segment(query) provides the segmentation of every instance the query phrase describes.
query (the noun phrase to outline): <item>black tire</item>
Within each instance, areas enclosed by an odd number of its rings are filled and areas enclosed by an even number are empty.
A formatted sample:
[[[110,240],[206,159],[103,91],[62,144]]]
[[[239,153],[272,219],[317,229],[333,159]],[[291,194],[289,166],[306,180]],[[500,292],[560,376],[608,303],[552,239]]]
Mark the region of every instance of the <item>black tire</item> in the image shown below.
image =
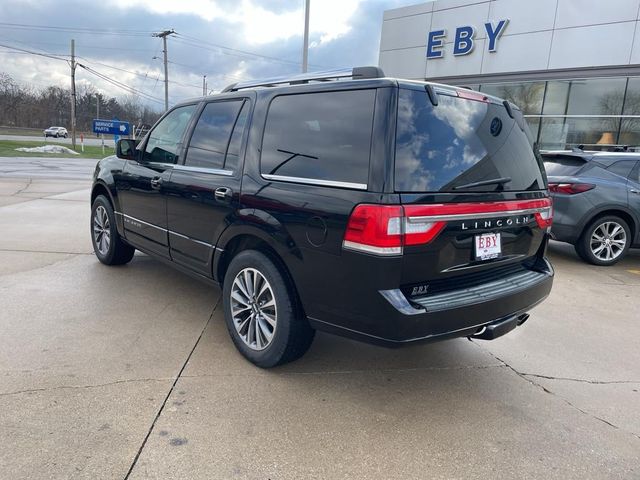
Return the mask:
[[[233,257],[224,278],[223,293],[224,315],[228,331],[236,347],[247,360],[262,368],[268,368],[287,363],[300,358],[311,346],[315,333],[304,316],[294,288],[289,279],[267,255],[255,250],[246,250]],[[234,284],[240,273],[257,271],[269,287],[267,293],[275,302],[274,310],[267,312],[275,320],[271,338],[263,349],[256,349],[257,345],[251,347],[248,342],[250,326],[245,328],[246,338],[238,331],[231,309],[243,306],[236,301],[238,290]],[[263,321],[260,326],[255,319],[253,329],[254,337],[267,338],[255,332],[259,327],[264,332]],[[254,295],[253,306],[257,307],[262,297]],[[268,311],[259,310],[258,318]],[[242,319],[242,315],[235,318]],[[232,297],[234,290],[236,296]],[[247,320],[251,324],[251,319]]]
[[[576,253],[586,262],[598,266],[610,266],[615,264],[624,258],[630,246],[631,240],[631,231],[626,221],[619,217],[614,215],[608,215],[596,219],[589,224],[583,231],[575,246]],[[604,244],[604,251],[597,251],[603,244],[598,244],[595,235],[602,238],[605,243],[607,239],[607,235],[601,235],[606,231],[612,232],[616,231],[616,225],[622,228],[617,231],[616,235],[609,235],[609,241],[614,241],[616,245],[608,245]],[[609,249],[612,253],[609,259],[605,258]],[[621,242],[624,241],[624,246]]]
[[[55,136],[55,138],[59,138],[59,133],[56,133]]]
[[[96,256],[100,262],[106,265],[120,265],[128,263],[134,257],[135,249],[122,240],[117,230],[115,215],[110,202],[104,195],[100,195],[94,200],[91,211],[90,230],[93,248]],[[97,231],[102,229],[102,235]],[[104,234],[108,231],[108,235]]]
[[[65,134],[63,135],[65,139],[68,137],[68,134]]]

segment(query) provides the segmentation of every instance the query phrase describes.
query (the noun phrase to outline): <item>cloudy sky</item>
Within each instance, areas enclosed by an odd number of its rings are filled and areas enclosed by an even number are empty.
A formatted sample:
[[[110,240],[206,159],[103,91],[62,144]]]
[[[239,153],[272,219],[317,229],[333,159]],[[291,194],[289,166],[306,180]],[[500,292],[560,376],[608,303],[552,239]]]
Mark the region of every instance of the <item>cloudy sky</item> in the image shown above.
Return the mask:
[[[208,90],[218,90],[237,80],[283,75],[300,71],[304,17],[304,0],[23,0],[0,0],[0,71],[9,74],[18,82],[40,88],[53,84],[69,86],[69,68],[67,62],[71,38],[75,39],[78,61],[98,73],[141,92],[140,98],[161,110],[163,103],[162,42],[151,33],[174,28],[177,34],[168,40],[170,89],[170,103],[201,94],[203,74],[207,76]],[[418,3],[418,0],[311,0],[309,70],[317,70],[377,63],[383,10]],[[79,67],[76,83],[90,85],[106,95],[119,96],[132,94]],[[58,60],[5,48],[10,47],[62,57]]]

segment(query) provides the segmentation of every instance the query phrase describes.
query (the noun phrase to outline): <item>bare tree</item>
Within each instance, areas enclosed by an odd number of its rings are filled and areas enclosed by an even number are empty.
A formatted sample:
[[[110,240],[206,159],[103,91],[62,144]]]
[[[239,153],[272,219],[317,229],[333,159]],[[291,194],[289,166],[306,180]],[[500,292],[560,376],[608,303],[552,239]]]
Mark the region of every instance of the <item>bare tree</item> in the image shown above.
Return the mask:
[[[56,86],[51,86],[41,89],[37,89],[27,86],[20,86],[10,75],[0,72],[0,125],[17,127],[36,128],[45,128],[52,125],[67,126],[71,123],[69,106],[71,98],[69,89]],[[96,118],[98,101],[100,104],[100,117],[108,119],[117,119],[137,124],[151,125],[161,116],[159,112],[142,104],[139,98],[132,96],[126,96],[118,99],[114,98],[108,98],[97,92],[91,84],[78,84],[76,91],[76,110],[77,126],[79,131],[90,132],[92,124],[92,120]]]

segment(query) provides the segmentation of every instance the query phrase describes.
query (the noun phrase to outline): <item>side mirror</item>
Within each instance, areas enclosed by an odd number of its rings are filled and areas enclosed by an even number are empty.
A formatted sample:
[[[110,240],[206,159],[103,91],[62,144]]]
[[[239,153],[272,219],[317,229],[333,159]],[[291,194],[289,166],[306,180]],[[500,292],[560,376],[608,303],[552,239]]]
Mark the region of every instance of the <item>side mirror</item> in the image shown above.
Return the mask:
[[[117,142],[116,149],[116,156],[119,158],[129,160],[135,160],[137,156],[136,148],[139,142],[139,141],[131,139],[121,139]]]

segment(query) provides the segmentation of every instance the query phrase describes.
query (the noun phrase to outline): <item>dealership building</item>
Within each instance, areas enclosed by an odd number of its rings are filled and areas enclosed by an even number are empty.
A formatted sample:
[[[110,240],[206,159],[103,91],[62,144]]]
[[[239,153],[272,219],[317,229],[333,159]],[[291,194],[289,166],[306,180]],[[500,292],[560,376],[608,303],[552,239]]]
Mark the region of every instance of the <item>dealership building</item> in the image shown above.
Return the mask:
[[[570,148],[581,144],[589,148],[609,148],[614,145],[640,146],[640,0],[438,0],[384,12],[379,62],[386,75],[465,86],[507,99],[520,106],[541,148]]]

